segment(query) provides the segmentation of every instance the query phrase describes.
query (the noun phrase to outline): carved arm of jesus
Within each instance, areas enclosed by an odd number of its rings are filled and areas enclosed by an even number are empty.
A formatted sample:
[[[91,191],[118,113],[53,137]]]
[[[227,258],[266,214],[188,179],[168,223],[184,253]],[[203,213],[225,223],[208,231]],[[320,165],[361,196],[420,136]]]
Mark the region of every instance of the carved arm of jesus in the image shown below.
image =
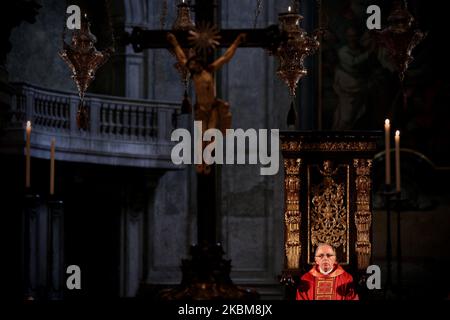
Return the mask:
[[[231,60],[234,55],[236,50],[240,43],[241,43],[245,40],[246,34],[241,32],[232,44],[226,51],[223,55],[213,62],[210,66],[213,70],[217,70],[218,69],[223,65]]]

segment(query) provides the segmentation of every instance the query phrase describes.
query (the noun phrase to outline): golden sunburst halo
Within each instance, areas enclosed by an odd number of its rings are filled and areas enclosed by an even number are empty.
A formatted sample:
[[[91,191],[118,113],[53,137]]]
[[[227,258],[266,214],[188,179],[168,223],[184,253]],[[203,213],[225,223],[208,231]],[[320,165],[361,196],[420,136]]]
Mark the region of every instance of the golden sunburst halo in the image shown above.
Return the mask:
[[[203,52],[213,50],[219,45],[219,41],[221,37],[219,34],[219,29],[215,26],[208,23],[200,23],[193,31],[189,31],[189,37],[188,35],[189,44],[194,48],[196,52]]]

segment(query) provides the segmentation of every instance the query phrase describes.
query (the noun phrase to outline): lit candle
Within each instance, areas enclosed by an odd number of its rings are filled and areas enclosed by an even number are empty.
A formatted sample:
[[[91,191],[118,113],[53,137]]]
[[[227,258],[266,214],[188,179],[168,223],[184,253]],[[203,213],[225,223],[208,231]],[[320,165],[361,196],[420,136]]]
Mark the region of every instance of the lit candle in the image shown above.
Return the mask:
[[[288,12],[291,12],[291,6],[288,6]]]
[[[27,121],[26,130],[26,188],[30,188],[30,148],[31,130],[31,122],[29,121]]]
[[[386,185],[390,185],[391,183],[390,163],[390,123],[389,119],[385,119],[385,154],[386,152],[385,159],[386,159],[385,164],[385,181]]]
[[[52,138],[51,142],[50,159],[50,195],[53,195],[54,193],[54,187],[55,169],[55,138]]]
[[[400,174],[400,132],[398,129],[395,134],[395,153],[396,173],[396,191],[399,192],[401,191]]]

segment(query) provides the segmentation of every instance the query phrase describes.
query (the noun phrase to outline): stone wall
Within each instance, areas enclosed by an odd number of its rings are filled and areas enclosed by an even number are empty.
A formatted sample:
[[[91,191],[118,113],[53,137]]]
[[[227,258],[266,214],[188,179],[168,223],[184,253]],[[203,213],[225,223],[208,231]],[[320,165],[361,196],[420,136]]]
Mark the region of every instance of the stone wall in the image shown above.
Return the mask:
[[[36,17],[36,23],[33,24],[23,23],[12,31],[10,41],[12,45],[12,49],[7,58],[7,69],[9,73],[9,81],[14,82],[26,82],[48,88],[52,89],[76,91],[75,85],[70,77],[70,73],[69,69],[63,61],[57,54],[62,47],[61,35],[63,30],[63,21],[65,10],[65,2],[56,0],[46,0],[41,3],[42,7]]]

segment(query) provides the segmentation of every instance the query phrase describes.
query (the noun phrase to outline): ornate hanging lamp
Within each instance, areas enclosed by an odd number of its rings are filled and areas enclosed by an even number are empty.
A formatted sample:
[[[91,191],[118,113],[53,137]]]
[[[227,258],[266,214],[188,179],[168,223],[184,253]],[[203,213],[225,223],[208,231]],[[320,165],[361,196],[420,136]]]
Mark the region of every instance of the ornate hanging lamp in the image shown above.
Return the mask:
[[[387,19],[388,23],[388,26],[380,31],[374,31],[379,44],[387,50],[391,61],[398,74],[400,81],[403,82],[405,73],[409,65],[413,60],[412,51],[424,38],[427,35],[416,28],[414,22],[414,18],[408,10],[406,1],[396,0],[393,5],[392,9]]]
[[[279,59],[279,66],[277,70],[277,75],[288,87],[292,101],[288,116],[288,125],[294,125],[296,117],[294,105],[295,94],[298,82],[307,74],[307,70],[304,66],[304,61],[307,56],[314,54],[319,47],[318,32],[314,32],[313,36],[309,36],[305,30],[299,26],[304,17],[297,13],[292,11],[290,5],[287,12],[279,14],[279,27],[282,39],[280,44],[273,53]]]
[[[81,18],[81,26],[79,30],[74,30],[72,36],[70,45],[65,42],[65,32],[63,32],[63,49],[58,53],[67,64],[71,70],[72,74],[72,78],[75,82],[77,87],[80,99],[77,115],[77,125],[79,129],[87,130],[89,123],[88,111],[84,103],[84,96],[89,86],[95,77],[96,72],[108,59],[114,51],[114,45],[100,52],[95,48],[96,38],[90,31],[90,24],[85,13]]]

